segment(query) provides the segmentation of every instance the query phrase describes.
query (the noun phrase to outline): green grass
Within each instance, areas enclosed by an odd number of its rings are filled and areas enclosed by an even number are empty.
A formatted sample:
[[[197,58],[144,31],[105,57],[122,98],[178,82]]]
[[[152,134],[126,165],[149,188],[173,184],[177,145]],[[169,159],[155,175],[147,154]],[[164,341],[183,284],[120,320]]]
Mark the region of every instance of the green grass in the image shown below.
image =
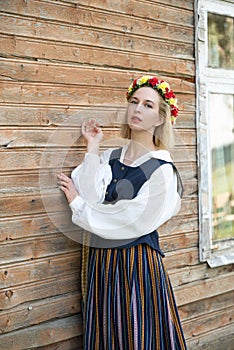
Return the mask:
[[[219,225],[214,228],[213,235],[213,239],[215,240],[229,238],[233,238],[234,236],[234,222],[232,221],[224,221],[219,224]]]
[[[232,193],[234,185],[234,162],[230,162],[225,165],[225,166],[215,169],[212,174],[213,191],[215,195],[220,194],[227,192]],[[234,192],[233,195],[234,197]]]
[[[234,200],[234,162],[228,162],[225,166],[217,168],[213,172],[212,176],[213,192],[213,205],[214,211],[215,201],[220,209],[213,212],[214,216],[218,212],[224,214],[216,226],[213,227],[213,237],[215,240],[218,239],[230,238],[234,237],[234,220],[227,220],[226,216],[234,213],[234,206],[231,207],[231,201],[228,200],[228,195],[232,200],[232,204]],[[225,195],[226,197],[226,204],[225,201]]]

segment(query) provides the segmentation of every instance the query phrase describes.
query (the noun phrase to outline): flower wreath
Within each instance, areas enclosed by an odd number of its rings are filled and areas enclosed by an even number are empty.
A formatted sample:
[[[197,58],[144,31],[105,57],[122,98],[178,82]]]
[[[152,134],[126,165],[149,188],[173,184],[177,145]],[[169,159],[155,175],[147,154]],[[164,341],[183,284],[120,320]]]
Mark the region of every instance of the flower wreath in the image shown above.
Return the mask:
[[[171,114],[171,123],[175,125],[176,117],[178,116],[178,112],[179,110],[177,104],[177,100],[175,95],[169,84],[163,80],[159,80],[158,77],[145,75],[137,79],[134,79],[130,86],[129,87],[126,95],[128,102],[130,98],[136,90],[144,86],[147,86],[152,88],[158,91],[159,93],[165,101],[170,106]]]

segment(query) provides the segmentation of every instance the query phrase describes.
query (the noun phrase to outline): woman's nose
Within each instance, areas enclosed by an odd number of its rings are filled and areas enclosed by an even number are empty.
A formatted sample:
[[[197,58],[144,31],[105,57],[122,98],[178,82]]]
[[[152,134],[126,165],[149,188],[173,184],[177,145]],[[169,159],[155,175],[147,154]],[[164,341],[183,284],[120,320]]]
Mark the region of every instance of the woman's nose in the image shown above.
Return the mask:
[[[141,103],[137,103],[135,106],[135,111],[141,111]]]

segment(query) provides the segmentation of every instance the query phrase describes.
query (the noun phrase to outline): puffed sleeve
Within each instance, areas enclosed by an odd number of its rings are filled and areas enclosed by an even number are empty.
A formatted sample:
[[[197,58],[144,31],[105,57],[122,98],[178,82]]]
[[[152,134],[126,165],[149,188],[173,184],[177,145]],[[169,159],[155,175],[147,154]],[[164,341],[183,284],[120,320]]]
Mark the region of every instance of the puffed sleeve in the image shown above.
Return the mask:
[[[130,239],[134,239],[149,233],[156,229],[164,223],[179,211],[181,200],[177,192],[177,178],[175,172],[170,164],[165,164],[156,170],[151,176],[149,180],[144,183],[136,197],[130,200],[120,200],[112,204],[105,204],[90,202],[85,200],[79,195],[69,204],[72,211],[72,219],[73,223],[98,236],[105,239],[121,240]]]
[[[109,150],[104,151],[100,157],[98,155],[90,153],[86,153],[83,162],[76,168],[72,172],[71,177],[76,188],[82,199],[90,203],[102,203],[104,199],[106,189],[111,180],[112,176],[111,169],[109,165],[109,157],[112,149],[107,149]]]

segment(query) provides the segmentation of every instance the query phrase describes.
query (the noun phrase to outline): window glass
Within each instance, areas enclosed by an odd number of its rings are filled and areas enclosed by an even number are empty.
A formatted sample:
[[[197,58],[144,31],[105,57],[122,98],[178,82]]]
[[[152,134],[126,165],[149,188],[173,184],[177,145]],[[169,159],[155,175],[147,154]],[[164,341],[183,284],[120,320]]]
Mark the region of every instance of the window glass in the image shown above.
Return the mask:
[[[209,97],[210,103],[210,139],[212,155],[212,215],[213,239],[217,240],[234,237],[234,139],[233,135],[234,129],[234,114],[233,105],[234,95],[228,94],[223,94],[211,93]]]
[[[234,18],[222,15],[212,13],[208,13],[208,67],[219,68],[234,69]]]

